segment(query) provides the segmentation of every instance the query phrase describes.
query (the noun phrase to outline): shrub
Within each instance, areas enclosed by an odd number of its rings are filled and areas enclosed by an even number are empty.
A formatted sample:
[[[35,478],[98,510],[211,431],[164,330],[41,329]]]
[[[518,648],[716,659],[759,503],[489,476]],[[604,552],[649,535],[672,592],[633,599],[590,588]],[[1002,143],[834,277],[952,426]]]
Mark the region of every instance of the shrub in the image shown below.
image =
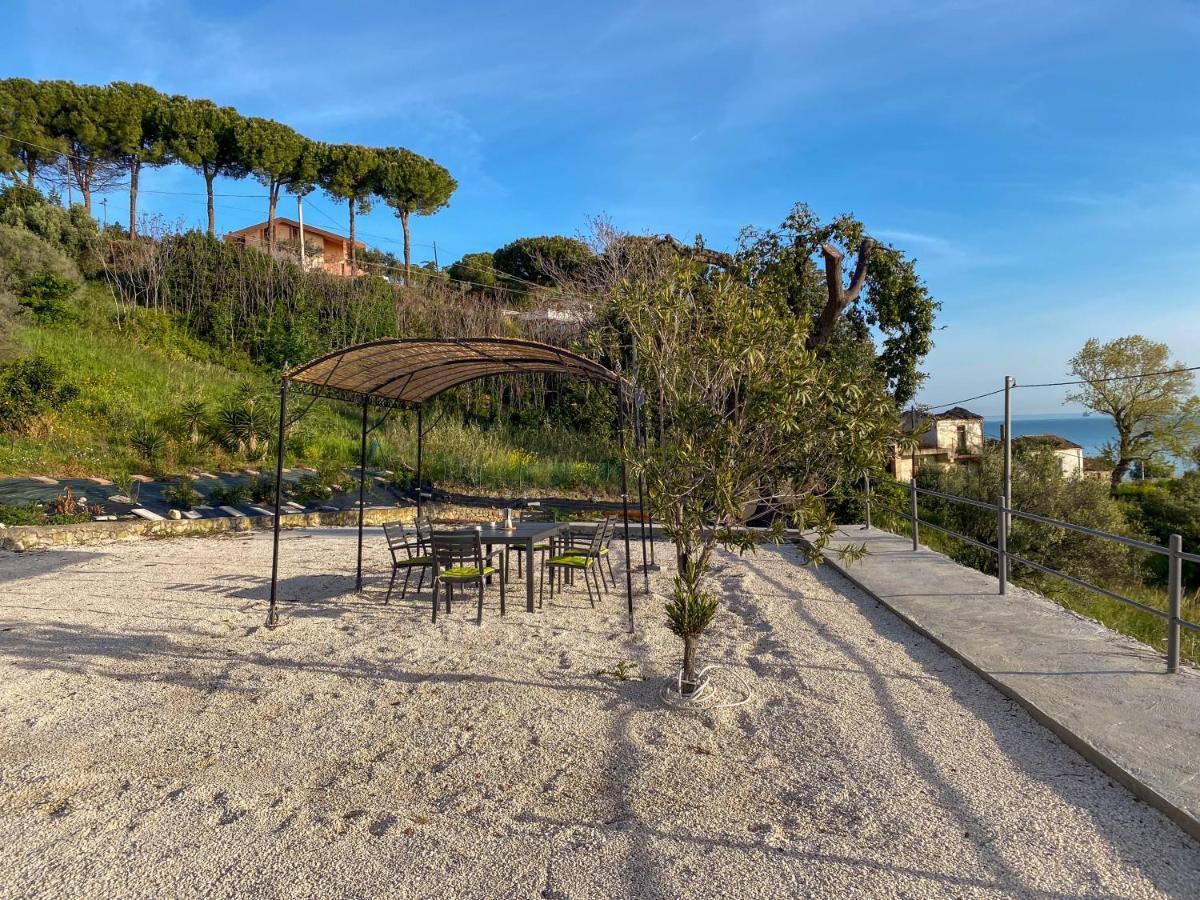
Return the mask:
[[[158,459],[165,453],[167,446],[167,438],[164,432],[157,426],[147,422],[143,422],[136,426],[130,437],[130,444],[139,457],[147,461],[153,461]]]
[[[220,484],[209,491],[208,502],[213,505],[234,507],[246,505],[251,501],[251,490],[248,485],[236,484]]]
[[[46,516],[42,508],[38,504],[15,505],[0,504],[0,524],[7,526],[35,525],[42,524],[46,521]]]
[[[11,433],[24,432],[35,419],[57,409],[77,396],[79,390],[66,380],[60,367],[46,359],[36,356],[18,360],[0,367],[0,429]]]
[[[202,503],[203,498],[194,487],[194,480],[190,477],[182,477],[173,485],[163,491],[163,496],[172,506],[185,510],[189,510]]]
[[[15,184],[0,190],[0,225],[30,233],[65,256],[87,275],[99,274],[99,259],[96,252],[100,232],[95,221],[80,204],[67,209],[35,189],[21,184]]]
[[[70,321],[76,317],[67,302],[74,294],[78,286],[75,281],[50,272],[45,272],[32,278],[22,291],[19,301],[22,306],[31,310],[40,323],[54,324]]]
[[[259,473],[249,487],[250,495],[254,502],[259,503],[273,503],[275,499],[275,480],[274,476],[266,473]]]
[[[301,477],[299,481],[290,491],[291,497],[297,502],[305,505],[326,500],[331,496],[332,491],[321,479],[318,475],[307,474]],[[274,500],[273,493],[270,499]]]

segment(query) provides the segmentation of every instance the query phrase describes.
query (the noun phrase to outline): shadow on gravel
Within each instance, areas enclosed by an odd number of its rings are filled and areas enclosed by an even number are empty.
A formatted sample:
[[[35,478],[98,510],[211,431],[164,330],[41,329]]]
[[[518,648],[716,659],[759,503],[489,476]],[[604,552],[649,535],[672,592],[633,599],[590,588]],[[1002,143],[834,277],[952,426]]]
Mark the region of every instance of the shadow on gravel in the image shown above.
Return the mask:
[[[1051,773],[1029,764],[1022,752],[1033,738],[1011,734],[1015,704],[929,640],[910,629],[906,623],[827,566],[809,566],[809,571],[824,585],[847,599],[879,635],[900,645],[911,660],[950,689],[953,700],[988,727],[998,747],[1027,774],[1075,808],[1088,811],[1088,802],[1065,777],[1079,773]],[[938,763],[920,747],[914,734],[905,725],[905,713],[890,700],[887,672],[881,672],[872,660],[843,638],[831,632],[806,612],[796,587],[772,579],[760,572],[760,578],[785,596],[792,595],[799,601],[791,606],[796,615],[846,658],[853,670],[867,677],[880,708],[888,710],[894,742],[929,786],[931,800],[945,810],[955,810],[964,829],[975,836],[992,835],[987,820],[973,813],[961,792],[941,776]],[[1164,859],[1146,859],[1144,852],[1128,846],[1124,829],[1119,824],[1094,817],[1092,821],[1124,862],[1169,896],[1181,888],[1169,862],[1163,867]],[[995,886],[1015,893],[1045,895],[1024,882],[993,847],[976,843],[977,852],[999,881]],[[1105,782],[1106,777],[1022,711],[1017,712],[1027,720],[1027,731],[1039,734],[1037,739],[1055,742],[1087,773]],[[1196,852],[1188,837],[1180,830],[1177,850]],[[1155,811],[1143,806],[1147,814],[1158,818],[1173,831],[1175,826]],[[757,552],[783,553],[782,548],[764,547]],[[1111,790],[1118,790],[1136,802],[1125,790],[1109,783]]]
[[[72,566],[87,562],[102,555],[94,552],[78,551],[65,552],[59,551],[28,551],[21,553],[0,550],[0,584],[7,583],[20,579],[33,578],[50,575]]]

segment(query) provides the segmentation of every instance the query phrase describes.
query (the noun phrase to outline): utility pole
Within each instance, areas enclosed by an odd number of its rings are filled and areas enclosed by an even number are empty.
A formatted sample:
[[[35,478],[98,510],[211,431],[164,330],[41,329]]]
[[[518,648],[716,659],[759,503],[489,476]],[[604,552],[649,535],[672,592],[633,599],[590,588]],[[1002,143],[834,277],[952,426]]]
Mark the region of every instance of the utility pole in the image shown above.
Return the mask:
[[[103,214],[104,226],[107,230],[107,197],[102,197],[101,201],[101,205],[103,210]]]
[[[434,259],[435,267],[435,272],[440,272],[440,268],[438,260],[438,255],[437,251],[436,240],[434,240],[432,244],[433,250]]]
[[[299,229],[299,240],[300,248],[299,250],[301,269],[306,270],[306,259],[302,202],[302,197],[297,193],[297,214]]]
[[[1012,474],[1011,460],[1012,442],[1011,391],[1015,384],[1015,379],[1011,376],[1006,375],[1004,386],[1004,419],[1002,440],[1003,444],[1003,495],[1006,512],[1005,517],[1009,529],[1011,529],[1011,514],[1007,511],[1012,509],[1012,486],[1011,482]]]

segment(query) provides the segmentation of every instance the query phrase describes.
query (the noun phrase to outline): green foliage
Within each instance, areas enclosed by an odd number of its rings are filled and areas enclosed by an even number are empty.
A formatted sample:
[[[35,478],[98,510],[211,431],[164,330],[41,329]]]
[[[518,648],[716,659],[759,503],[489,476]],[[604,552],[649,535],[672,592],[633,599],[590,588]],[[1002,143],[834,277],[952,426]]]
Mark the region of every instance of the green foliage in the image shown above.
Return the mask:
[[[1193,396],[1194,376],[1178,361],[1173,361],[1167,344],[1134,335],[1102,343],[1093,337],[1071,360],[1071,373],[1085,382],[1066,398],[1112,418],[1118,439],[1104,448],[1104,455],[1114,461],[1112,484],[1115,491],[1134,462],[1150,459],[1157,452],[1168,450],[1181,455],[1200,444],[1200,398]]]
[[[167,448],[167,435],[156,425],[147,421],[143,421],[134,426],[129,439],[130,445],[138,456],[144,461],[155,462],[161,459]]]
[[[306,505],[327,500],[331,495],[331,490],[318,474],[306,474],[290,489],[289,493],[292,499],[301,504]]]
[[[22,292],[19,302],[22,306],[31,310],[39,322],[50,324],[62,323],[74,319],[74,314],[67,302],[76,292],[78,285],[70,279],[61,277],[50,272],[46,272],[31,279]]]
[[[47,359],[36,356],[16,360],[0,367],[0,430],[13,433],[26,431],[34,420],[61,407],[78,395],[78,388],[67,380],[61,367]]]
[[[554,286],[580,278],[592,259],[592,252],[582,241],[564,236],[539,236],[518,239],[496,250],[493,256],[493,264],[497,272],[511,276],[519,282],[530,282],[545,286]]]
[[[483,286],[494,286],[497,282],[497,277],[493,253],[480,252],[467,254],[447,268],[447,273],[452,279],[469,282]]]
[[[228,484],[219,484],[211,489],[208,494],[207,501],[210,505],[238,507],[250,504],[252,497],[250,486],[239,483],[230,483]]]
[[[695,267],[683,261],[665,273],[624,280],[612,300],[613,357],[627,354],[635,389],[645,393],[652,442],[646,450],[630,452],[635,468],[645,477],[651,509],[675,545],[680,570],[673,602],[679,625],[708,623],[710,602],[701,588],[716,545],[750,551],[759,539],[781,539],[785,526],[813,528],[822,537],[835,529],[824,502],[860,481],[863,470],[880,468],[897,432],[895,408],[880,376],[842,363],[839,358],[823,359],[804,347],[808,324],[794,315],[782,300],[731,277],[699,275]],[[762,537],[742,527],[750,516],[768,516],[772,527]],[[685,640],[685,669],[690,669],[694,645]]]
[[[939,307],[916,272],[915,263],[893,246],[876,245],[867,262],[863,291],[838,320],[832,344],[835,354],[869,360],[891,389],[899,406],[913,398],[923,378],[918,366],[931,349],[934,316]],[[859,252],[866,234],[863,224],[848,214],[823,223],[806,204],[798,203],[777,230],[743,229],[732,272],[752,284],[760,294],[784,302],[807,326],[806,337],[828,302],[825,268],[819,261],[826,243],[846,257]],[[878,347],[875,342],[875,332],[883,336]]]
[[[1058,459],[1050,450],[1032,447],[1013,454],[1013,508],[1114,534],[1132,534],[1121,505],[1111,498],[1106,485],[1096,480],[1064,477]],[[1055,526],[1015,518],[1008,537],[1008,548],[1011,552],[1073,576],[1106,584],[1130,584],[1138,581],[1141,561],[1130,548]],[[1002,494],[1003,459],[996,449],[986,448],[978,466],[925,467],[919,472],[918,485],[940,492],[992,503]],[[994,546],[997,534],[996,516],[992,511],[930,497],[921,497],[921,514],[932,522]],[[963,543],[954,548],[951,555],[960,562],[988,573],[996,573],[996,555]],[[1039,581],[1044,577],[1027,571],[1028,580]]]
[[[1140,530],[1150,535],[1160,544],[1167,545],[1172,534],[1180,534],[1185,551],[1196,552],[1200,547],[1200,471],[1189,471],[1179,478],[1148,484],[1123,484],[1118,489],[1118,498],[1125,503],[1132,520]],[[1200,565],[1183,565],[1185,584],[1194,589],[1200,587]],[[1165,560],[1155,558],[1153,562],[1159,583],[1165,582]]]
[[[17,526],[39,525],[46,523],[46,515],[42,507],[36,504],[18,505],[12,505],[0,504],[0,524],[10,527]]]
[[[250,497],[255,503],[273,503],[275,499],[276,483],[274,474],[260,473],[253,480],[249,486]]]
[[[191,477],[182,477],[163,491],[163,496],[171,506],[184,510],[190,510],[199,505],[203,502],[203,498],[195,488],[194,481]]]

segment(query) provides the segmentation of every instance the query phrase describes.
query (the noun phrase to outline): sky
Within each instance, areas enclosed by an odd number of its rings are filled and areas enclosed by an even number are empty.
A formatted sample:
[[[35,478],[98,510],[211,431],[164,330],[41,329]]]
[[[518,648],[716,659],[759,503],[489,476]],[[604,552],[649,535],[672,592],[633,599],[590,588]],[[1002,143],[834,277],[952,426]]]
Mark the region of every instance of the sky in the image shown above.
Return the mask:
[[[800,200],[825,217],[853,211],[873,235],[909,253],[942,308],[921,401],[935,406],[997,389],[1009,373],[1021,384],[1063,380],[1070,356],[1091,336],[1106,340],[1136,332],[1168,343],[1181,362],[1200,362],[1200,0],[1041,0],[951,0],[840,2],[453,3],[116,0],[5,2],[0,75],[99,83],[130,79],[282,121],[317,140],[405,146],[446,166],[460,183],[448,209],[413,225],[414,258],[448,261],[532,234],[580,234],[597,215],[632,233],[667,233],[732,250],[742,226],[777,226]],[[204,225],[203,179],[178,165],[143,175],[142,209],[187,226]],[[265,192],[252,180],[219,184],[218,230],[232,230],[265,219]],[[399,252],[400,224],[384,207],[359,220],[367,243]],[[1061,389],[1026,389],[1015,394],[1014,410],[1026,414],[1068,411]],[[316,193],[305,201],[306,223],[345,231],[346,207]],[[109,197],[108,217],[123,220],[128,201],[119,193]],[[994,396],[969,405],[984,415],[1000,408]]]

